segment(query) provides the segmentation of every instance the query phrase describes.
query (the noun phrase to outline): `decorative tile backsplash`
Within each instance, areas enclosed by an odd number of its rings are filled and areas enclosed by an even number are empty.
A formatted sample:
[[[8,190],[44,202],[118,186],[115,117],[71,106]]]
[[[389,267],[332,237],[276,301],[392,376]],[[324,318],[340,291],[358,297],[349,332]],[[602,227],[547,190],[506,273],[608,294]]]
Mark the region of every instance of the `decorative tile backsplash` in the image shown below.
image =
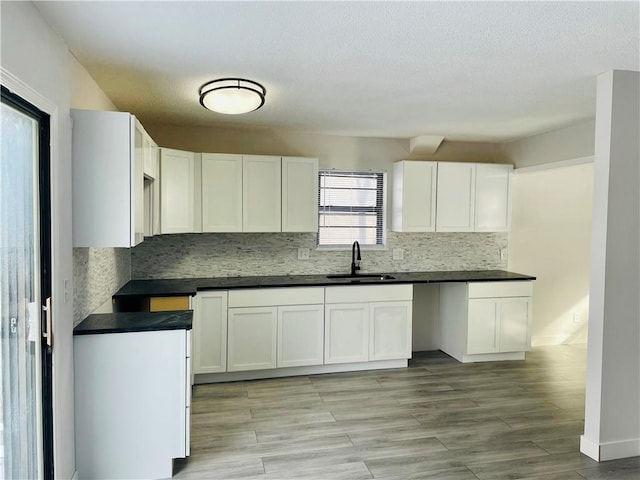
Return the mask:
[[[131,258],[130,249],[122,248],[73,248],[74,297],[74,327],[97,308],[112,297],[114,293],[131,278]]]
[[[316,233],[207,233],[162,235],[149,238],[131,250],[132,278],[136,279],[300,274],[349,273],[352,252],[341,250],[316,250]],[[507,269],[507,256],[501,259],[500,251],[508,246],[508,233],[401,233],[387,232],[387,250],[362,250],[362,273],[371,272],[428,271],[502,269]],[[298,260],[298,248],[310,248],[309,260]],[[403,260],[393,260],[393,249],[403,249]]]

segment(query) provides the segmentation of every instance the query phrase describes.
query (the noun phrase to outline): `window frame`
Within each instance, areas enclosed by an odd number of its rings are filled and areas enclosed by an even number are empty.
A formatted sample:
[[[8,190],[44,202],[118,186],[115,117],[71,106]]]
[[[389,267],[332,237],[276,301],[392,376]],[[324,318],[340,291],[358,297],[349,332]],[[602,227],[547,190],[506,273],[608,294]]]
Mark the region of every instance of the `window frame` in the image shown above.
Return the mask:
[[[322,176],[326,174],[337,173],[341,173],[354,175],[361,174],[378,174],[378,185],[376,189],[376,196],[382,200],[382,204],[379,210],[380,214],[376,209],[376,238],[379,230],[381,243],[371,244],[360,244],[361,250],[387,250],[387,182],[388,176],[386,171],[382,170],[371,170],[339,169],[335,168],[329,169],[318,169],[318,228],[316,232],[316,250],[343,251],[350,251],[352,247],[352,243],[346,244],[327,244],[323,245],[319,243],[321,225],[320,218],[323,213],[322,207],[320,204],[320,195],[322,188]],[[372,212],[372,207],[356,207],[344,207],[344,212],[352,211]]]

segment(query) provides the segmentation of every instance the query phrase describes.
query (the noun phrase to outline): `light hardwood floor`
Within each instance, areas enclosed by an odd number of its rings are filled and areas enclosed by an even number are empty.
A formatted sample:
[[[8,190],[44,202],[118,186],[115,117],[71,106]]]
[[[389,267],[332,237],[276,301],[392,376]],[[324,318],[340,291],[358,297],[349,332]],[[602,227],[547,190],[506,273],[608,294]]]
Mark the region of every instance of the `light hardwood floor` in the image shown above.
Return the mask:
[[[409,368],[355,373],[332,374],[195,386],[193,392],[191,458],[175,461],[174,479],[296,479],[349,480],[376,478],[404,480],[419,479],[450,480],[492,479],[567,480],[640,480],[640,458],[598,463],[579,453],[579,435],[583,432],[586,350],[584,346],[537,347],[521,361],[462,364],[439,352],[415,354]]]

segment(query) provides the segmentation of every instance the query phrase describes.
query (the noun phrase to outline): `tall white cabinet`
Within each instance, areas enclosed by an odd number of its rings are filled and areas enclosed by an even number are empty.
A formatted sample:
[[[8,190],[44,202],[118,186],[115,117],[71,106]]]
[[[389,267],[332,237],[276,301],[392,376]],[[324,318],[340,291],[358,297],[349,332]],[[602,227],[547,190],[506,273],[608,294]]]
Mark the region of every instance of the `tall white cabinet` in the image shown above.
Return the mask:
[[[393,168],[392,230],[398,232],[434,232],[436,228],[436,200],[437,170],[438,164],[434,162],[412,161],[395,162]]]
[[[73,235],[74,247],[132,247],[143,241],[144,227],[144,162],[143,149],[136,149],[136,118],[130,113],[81,110],[71,110],[72,117]]]

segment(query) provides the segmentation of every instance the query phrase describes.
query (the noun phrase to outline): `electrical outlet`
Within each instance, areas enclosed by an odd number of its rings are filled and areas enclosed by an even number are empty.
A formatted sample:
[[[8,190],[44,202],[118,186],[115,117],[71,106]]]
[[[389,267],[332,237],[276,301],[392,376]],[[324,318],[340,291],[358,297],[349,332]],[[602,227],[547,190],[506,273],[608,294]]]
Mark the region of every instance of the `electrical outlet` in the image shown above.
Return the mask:
[[[399,248],[395,248],[394,250],[393,248],[393,260],[403,260],[404,256],[404,252],[403,249]]]
[[[502,260],[506,260],[507,256],[507,250],[506,248],[502,248],[501,250],[500,248],[500,259]]]
[[[573,323],[580,323],[581,321],[581,313],[579,312],[573,312]]]
[[[298,260],[309,260],[310,258],[310,249],[308,248],[298,248]]]

